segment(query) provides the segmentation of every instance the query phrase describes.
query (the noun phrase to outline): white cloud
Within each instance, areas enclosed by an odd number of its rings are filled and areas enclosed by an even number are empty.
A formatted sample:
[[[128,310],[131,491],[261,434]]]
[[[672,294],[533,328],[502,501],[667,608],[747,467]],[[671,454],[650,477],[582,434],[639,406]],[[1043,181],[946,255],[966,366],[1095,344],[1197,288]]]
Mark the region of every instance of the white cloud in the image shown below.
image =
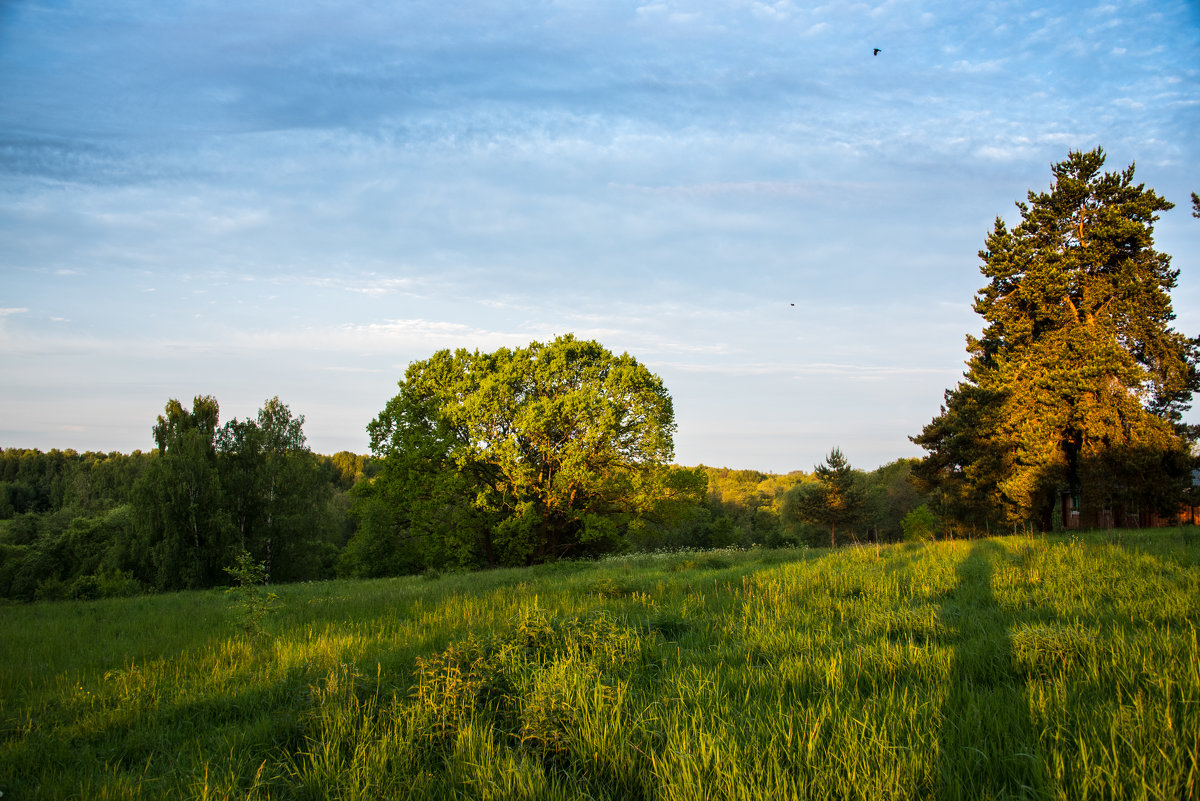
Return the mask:
[[[384,295],[399,292],[410,292],[419,282],[409,278],[371,278],[359,285],[350,284],[345,287],[348,291],[369,295]]]
[[[651,194],[700,196],[733,195],[797,196],[811,196],[835,188],[828,185],[793,181],[725,181],[695,184],[651,186],[632,184],[610,184],[609,187],[616,190],[628,190]]]
[[[1115,98],[1112,102],[1113,105],[1119,108],[1133,110],[1141,110],[1145,108],[1145,104],[1143,102],[1127,97],[1122,97],[1120,98]]]
[[[656,360],[652,363],[657,367],[679,372],[731,376],[778,376],[798,379],[825,376],[847,377],[863,379],[882,379],[901,376],[943,376],[948,371],[943,367],[929,367],[833,363],[748,363],[678,362]]]
[[[1006,59],[996,59],[982,62],[973,62],[965,60],[956,61],[951,67],[952,72],[973,74],[990,73],[995,73],[999,72],[1005,68]]]

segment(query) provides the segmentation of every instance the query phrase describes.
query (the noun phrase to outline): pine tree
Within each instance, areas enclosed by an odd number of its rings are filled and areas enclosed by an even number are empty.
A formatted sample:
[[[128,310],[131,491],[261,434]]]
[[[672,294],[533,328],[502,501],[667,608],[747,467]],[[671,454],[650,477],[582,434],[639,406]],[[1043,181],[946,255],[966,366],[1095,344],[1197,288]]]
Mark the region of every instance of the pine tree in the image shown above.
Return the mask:
[[[855,471],[839,448],[834,447],[823,464],[816,465],[814,469],[815,482],[798,485],[790,494],[789,506],[801,521],[830,527],[830,548],[836,547],[838,525],[847,526],[861,519],[865,505],[865,499]]]
[[[947,391],[943,411],[912,440],[930,452],[916,473],[929,489],[938,489],[945,513],[972,524],[997,519],[1036,522],[1048,528],[1055,501],[1068,494],[1095,523],[1100,508],[1111,505],[1130,512],[1168,508],[1177,501],[1189,449],[1180,420],[1197,386],[1197,359],[1200,343],[1174,331],[1170,295],[1178,276],[1167,255],[1154,250],[1153,223],[1174,205],[1133,180],[1134,166],[1117,173],[1101,172],[1105,157],[1100,148],[1089,152],[1074,152],[1053,168],[1054,182],[1049,192],[1029,193],[1027,203],[1017,203],[1022,221],[1010,230],[999,217],[980,254],[988,284],[976,294],[974,309],[987,322],[980,337],[968,336],[968,369],[957,387]]]

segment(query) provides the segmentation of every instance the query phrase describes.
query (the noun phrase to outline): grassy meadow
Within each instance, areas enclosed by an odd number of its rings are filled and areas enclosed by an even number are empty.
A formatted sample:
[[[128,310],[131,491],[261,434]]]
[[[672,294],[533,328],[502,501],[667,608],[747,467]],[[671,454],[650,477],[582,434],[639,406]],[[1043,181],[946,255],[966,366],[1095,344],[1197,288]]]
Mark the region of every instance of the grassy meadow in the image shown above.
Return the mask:
[[[126,599],[0,606],[0,787],[5,799],[378,799],[382,798],[559,799],[1200,798],[1200,533],[1191,528],[820,550],[660,553],[471,574],[275,586],[278,597],[258,636],[243,632],[236,596],[214,591]]]

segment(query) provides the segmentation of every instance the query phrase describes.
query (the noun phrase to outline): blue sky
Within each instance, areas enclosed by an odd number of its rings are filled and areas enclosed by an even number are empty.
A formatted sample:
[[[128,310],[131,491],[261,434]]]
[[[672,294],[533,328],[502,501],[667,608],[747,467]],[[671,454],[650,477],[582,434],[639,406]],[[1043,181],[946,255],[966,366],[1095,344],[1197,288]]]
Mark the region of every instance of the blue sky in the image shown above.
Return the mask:
[[[1071,151],[1104,146],[1112,170],[1136,161],[1138,178],[1177,204],[1156,226],[1156,243],[1182,271],[1174,299],[1179,331],[1200,334],[1200,222],[1190,216],[1189,192],[1200,189],[1200,4],[1180,0],[1042,4],[1029,2],[632,2],[577,0],[478,2],[135,1],[0,3],[0,447],[150,450],[152,422],[170,397],[217,396],[225,419],[249,416],[275,394],[305,418],[310,445],[319,452],[367,451],[366,423],[382,409],[407,365],[445,347],[491,350],[571,332],[635,356],[663,378],[676,403],[676,461],[776,471],[811,469],[834,445],[864,469],[921,452],[907,440],[936,414],[944,391],[962,375],[965,335],[982,327],[969,305],[981,283],[977,253],[997,214],[1014,221],[1014,201],[1049,186],[1050,166]]]

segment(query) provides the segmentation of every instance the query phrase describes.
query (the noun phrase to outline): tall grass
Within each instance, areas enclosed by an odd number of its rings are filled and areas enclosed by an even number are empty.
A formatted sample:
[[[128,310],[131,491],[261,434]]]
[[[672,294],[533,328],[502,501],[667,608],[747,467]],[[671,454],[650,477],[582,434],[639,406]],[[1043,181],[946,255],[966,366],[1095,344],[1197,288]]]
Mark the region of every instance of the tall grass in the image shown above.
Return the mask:
[[[277,609],[260,623],[267,637],[246,637],[224,593],[0,607],[0,788],[7,798],[221,798],[374,799],[387,797],[576,799],[813,798],[1200,798],[1200,538],[1190,529],[811,551],[658,554],[440,577],[280,586]]]

